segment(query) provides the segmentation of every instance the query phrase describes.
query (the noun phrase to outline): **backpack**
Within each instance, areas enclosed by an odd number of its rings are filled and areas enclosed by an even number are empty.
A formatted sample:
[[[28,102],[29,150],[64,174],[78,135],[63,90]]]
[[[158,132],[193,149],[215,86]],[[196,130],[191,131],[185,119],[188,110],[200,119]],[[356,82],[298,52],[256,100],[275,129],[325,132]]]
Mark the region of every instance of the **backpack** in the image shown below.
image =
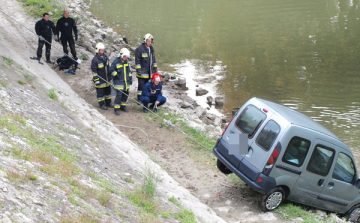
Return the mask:
[[[66,56],[60,57],[56,60],[57,65],[59,66],[59,70],[69,69],[72,65],[75,65],[75,70],[77,65],[77,62],[74,61],[74,60],[69,57],[65,55]]]

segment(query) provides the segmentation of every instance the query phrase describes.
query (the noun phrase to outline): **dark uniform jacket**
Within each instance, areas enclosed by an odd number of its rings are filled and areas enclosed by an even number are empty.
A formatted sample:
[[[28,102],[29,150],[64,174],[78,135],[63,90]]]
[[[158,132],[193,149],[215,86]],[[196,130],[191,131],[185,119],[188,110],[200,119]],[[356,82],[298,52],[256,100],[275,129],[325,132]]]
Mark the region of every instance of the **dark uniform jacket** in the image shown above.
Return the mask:
[[[51,20],[45,21],[44,19],[40,19],[35,25],[35,30],[37,35],[40,35],[44,37],[51,37],[52,35],[52,31],[55,35],[56,32],[56,29],[54,24]]]
[[[156,73],[157,71],[157,66],[155,56],[154,49],[151,45],[150,48],[150,54],[149,52],[149,48],[146,47],[144,42],[143,44],[138,47],[136,51],[135,60],[137,76],[139,78],[152,78],[152,74]]]
[[[152,85],[154,84],[150,82],[147,82],[144,87],[142,91],[142,96],[146,96],[150,98],[150,102],[151,101],[155,98],[156,98],[156,101],[161,101],[162,95],[162,84],[160,83],[156,86]],[[155,94],[151,94],[151,90],[156,90],[156,92]]]
[[[56,30],[56,34],[59,35],[59,30],[61,33],[61,37],[65,38],[72,37],[72,30],[73,30],[75,35],[77,35],[77,27],[75,22],[74,19],[73,19],[69,17],[68,18],[62,17],[57,21]]]
[[[120,57],[117,57],[113,62],[111,65],[110,70],[111,75],[113,76],[113,80],[114,88],[116,89],[123,90],[127,91],[132,83],[132,75],[130,71],[130,66],[129,68],[128,60],[122,61],[121,61]]]
[[[110,82],[112,78],[110,72],[109,65],[109,61],[107,55],[105,54],[101,57],[97,54],[96,54],[91,63],[91,69],[93,73],[93,81],[94,83],[98,81],[101,83],[97,85],[94,86],[97,88],[102,88],[110,86]]]

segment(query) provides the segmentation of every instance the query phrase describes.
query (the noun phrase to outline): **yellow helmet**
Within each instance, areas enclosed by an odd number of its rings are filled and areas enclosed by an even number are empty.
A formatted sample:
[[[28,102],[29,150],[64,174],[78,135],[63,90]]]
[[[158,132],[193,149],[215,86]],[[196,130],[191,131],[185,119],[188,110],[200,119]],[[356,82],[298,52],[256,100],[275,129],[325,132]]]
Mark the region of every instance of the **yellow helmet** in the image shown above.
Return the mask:
[[[100,49],[104,49],[105,51],[105,45],[103,43],[99,42],[98,44],[97,42],[96,49],[96,53],[98,53]]]
[[[123,58],[125,56],[129,58],[130,56],[130,52],[127,48],[123,48],[120,50],[119,57]]]
[[[144,39],[144,43],[146,43],[146,40],[151,39],[153,43],[153,37],[150,33],[146,33],[148,34],[145,34]]]

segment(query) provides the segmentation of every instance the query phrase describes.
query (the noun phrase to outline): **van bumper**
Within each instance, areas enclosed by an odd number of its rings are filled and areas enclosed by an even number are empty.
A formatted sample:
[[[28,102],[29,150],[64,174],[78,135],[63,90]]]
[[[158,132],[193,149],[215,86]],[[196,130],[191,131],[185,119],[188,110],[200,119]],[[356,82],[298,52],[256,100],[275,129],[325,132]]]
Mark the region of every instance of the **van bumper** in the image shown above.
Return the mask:
[[[213,152],[216,157],[229,169],[248,185],[255,190],[263,194],[265,194],[272,189],[276,187],[276,183],[275,179],[267,176],[258,171],[249,163],[244,159],[238,161],[240,165],[235,166],[230,162],[226,159],[225,150],[228,154],[227,148],[227,144],[220,138],[218,144],[213,148]],[[261,178],[261,181],[258,179]]]

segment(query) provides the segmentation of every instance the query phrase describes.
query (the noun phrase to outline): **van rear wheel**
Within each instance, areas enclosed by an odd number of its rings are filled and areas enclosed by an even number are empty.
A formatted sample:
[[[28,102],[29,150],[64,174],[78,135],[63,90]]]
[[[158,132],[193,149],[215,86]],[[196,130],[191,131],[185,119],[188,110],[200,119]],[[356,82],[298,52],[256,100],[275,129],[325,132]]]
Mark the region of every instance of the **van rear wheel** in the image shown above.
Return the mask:
[[[262,193],[259,197],[259,199],[258,203],[261,210],[265,212],[273,211],[275,209],[280,206],[280,204],[284,201],[285,197],[285,191],[280,187],[276,187],[268,192],[268,193],[264,195]]]
[[[218,158],[217,161],[217,166],[220,171],[225,174],[229,174],[233,172],[225,166]]]
[[[354,206],[347,212],[346,217],[347,221],[354,222],[360,222],[360,204],[358,204]]]

